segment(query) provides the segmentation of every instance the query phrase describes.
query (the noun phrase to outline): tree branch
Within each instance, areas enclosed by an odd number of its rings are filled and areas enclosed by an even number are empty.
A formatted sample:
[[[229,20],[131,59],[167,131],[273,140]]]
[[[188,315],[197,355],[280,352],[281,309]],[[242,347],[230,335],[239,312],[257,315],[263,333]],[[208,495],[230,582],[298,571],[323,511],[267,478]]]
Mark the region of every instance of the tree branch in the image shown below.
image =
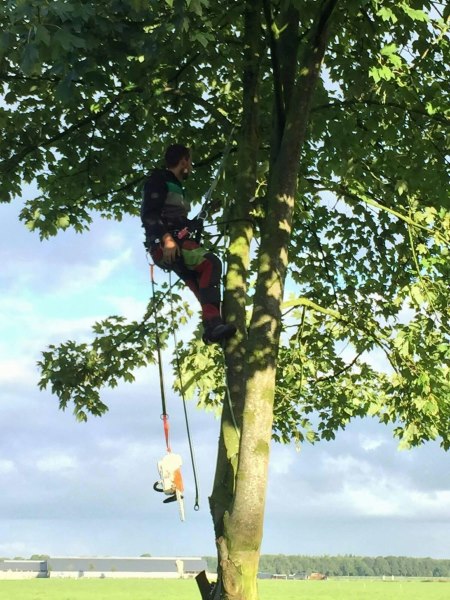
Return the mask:
[[[207,109],[208,113],[226,126],[229,131],[231,131],[233,124],[228,118],[206,99],[193,93],[184,91],[174,87],[167,86],[163,91],[168,94],[172,94],[177,97],[185,99],[190,100],[194,103]]]
[[[284,173],[291,173],[293,177],[297,178],[298,164],[301,150],[305,137],[310,114],[311,104],[326,48],[329,28],[332,16],[339,0],[324,0],[318,16],[310,32],[309,39],[306,43],[304,56],[300,66],[300,74],[294,86],[287,118],[288,125],[285,129],[278,159],[283,165]],[[296,184],[286,178],[286,188],[295,189]]]
[[[379,102],[369,99],[365,100],[360,98],[333,102],[316,106],[311,108],[311,112],[317,112],[326,109],[330,109],[348,106],[355,106],[362,105],[375,106],[381,108],[396,108],[403,112],[407,112],[410,114],[417,114],[426,118],[437,121],[445,125],[450,125],[450,117],[446,117],[445,115],[431,115],[423,109],[413,108],[394,102]]]
[[[349,370],[355,365],[357,361],[364,352],[364,350],[363,350],[357,354],[351,362],[347,364],[342,368],[335,372],[334,372],[330,375],[325,376],[317,378],[316,381],[317,382],[329,381],[330,380],[340,376],[341,375],[345,372]]]
[[[325,315],[333,317],[337,320],[347,322],[347,321],[339,312],[335,310],[330,308],[326,308],[305,297],[295,299],[286,301],[282,305],[282,309],[288,308],[303,307],[305,306],[310,308]]]
[[[284,128],[286,115],[285,112],[285,104],[283,92],[279,55],[277,42],[275,38],[274,27],[274,23],[271,10],[271,3],[267,0],[263,0],[264,13],[267,26],[266,30],[271,59],[273,80],[275,97],[275,109],[278,127],[279,131],[282,132]]]
[[[3,160],[0,164],[0,170],[6,174],[17,166],[17,164],[30,154],[36,151],[40,148],[44,148],[51,145],[69,135],[73,132],[86,126],[91,125],[99,120],[106,114],[110,112],[119,102],[122,96],[121,92],[115,99],[110,102],[99,112],[84,118],[67,128],[59,132],[50,138],[44,139],[31,146],[26,147],[15,155],[7,159]]]
[[[391,214],[400,220],[415,228],[425,231],[429,235],[434,235],[442,244],[449,245],[446,239],[438,232],[418,223],[408,216],[384,205],[373,199],[369,198],[366,196],[363,197],[354,192],[350,191],[347,187],[341,184],[339,187],[339,191],[342,195],[364,203],[385,212]]]

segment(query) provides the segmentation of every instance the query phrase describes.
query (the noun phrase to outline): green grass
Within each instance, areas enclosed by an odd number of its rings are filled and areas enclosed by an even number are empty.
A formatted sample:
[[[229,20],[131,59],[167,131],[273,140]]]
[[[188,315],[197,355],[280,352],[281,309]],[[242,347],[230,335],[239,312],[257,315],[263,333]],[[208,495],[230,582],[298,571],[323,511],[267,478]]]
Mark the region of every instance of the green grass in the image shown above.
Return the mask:
[[[17,581],[0,581],[0,600],[201,600],[194,580],[145,580],[139,579],[125,580],[102,579],[88,580],[50,579]],[[400,580],[394,581],[355,580],[337,581],[263,581],[259,582],[260,600],[448,600],[450,596],[450,582],[404,581]]]
[[[448,600],[450,596],[450,582],[441,583],[435,582],[399,580],[395,581],[363,580],[351,580],[339,581],[328,580],[324,581],[262,581],[260,587],[261,600]]]

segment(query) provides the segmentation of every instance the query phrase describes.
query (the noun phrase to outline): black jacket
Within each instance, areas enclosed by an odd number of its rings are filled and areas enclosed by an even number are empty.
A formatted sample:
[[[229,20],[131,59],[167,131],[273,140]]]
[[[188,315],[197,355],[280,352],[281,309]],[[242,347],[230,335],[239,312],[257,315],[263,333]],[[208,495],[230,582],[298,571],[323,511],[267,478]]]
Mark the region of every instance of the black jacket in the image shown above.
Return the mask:
[[[177,230],[181,230],[188,225],[187,217],[190,207],[181,183],[171,171],[158,169],[152,172],[143,189],[143,198],[141,206],[141,220],[146,233],[146,242],[155,243],[162,239],[165,233],[172,233]]]

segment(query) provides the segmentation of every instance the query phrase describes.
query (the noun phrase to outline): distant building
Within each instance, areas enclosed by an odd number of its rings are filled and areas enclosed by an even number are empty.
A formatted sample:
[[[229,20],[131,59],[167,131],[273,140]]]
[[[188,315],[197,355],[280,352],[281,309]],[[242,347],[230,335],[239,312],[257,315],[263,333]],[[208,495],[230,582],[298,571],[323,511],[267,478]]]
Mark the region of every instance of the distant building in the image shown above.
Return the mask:
[[[193,577],[203,570],[207,570],[207,565],[204,559],[196,557],[132,557],[128,558],[122,557],[49,557],[46,561],[16,560],[10,560],[0,561],[0,578],[66,577],[71,578],[182,578]]]
[[[48,576],[47,562],[38,560],[0,560],[0,579],[14,579],[19,578],[23,579],[28,578],[40,578]]]

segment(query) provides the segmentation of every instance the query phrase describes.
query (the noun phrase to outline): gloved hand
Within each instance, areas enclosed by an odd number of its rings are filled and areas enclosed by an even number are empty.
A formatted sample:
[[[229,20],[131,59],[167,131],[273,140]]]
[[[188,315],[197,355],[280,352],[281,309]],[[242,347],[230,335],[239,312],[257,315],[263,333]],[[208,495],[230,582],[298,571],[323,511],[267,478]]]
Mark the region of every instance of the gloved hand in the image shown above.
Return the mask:
[[[203,235],[204,224],[204,220],[201,218],[195,218],[197,219],[193,219],[188,222],[189,229],[194,233],[195,231],[195,236],[193,236],[196,242],[200,243],[202,235]]]
[[[163,238],[163,263],[168,266],[172,265],[176,260],[180,254],[180,250],[178,245],[174,239],[171,234],[166,234]]]
[[[203,219],[197,218],[189,220],[188,221],[188,227],[191,232],[197,231],[199,229],[203,229],[203,225],[204,223]]]

